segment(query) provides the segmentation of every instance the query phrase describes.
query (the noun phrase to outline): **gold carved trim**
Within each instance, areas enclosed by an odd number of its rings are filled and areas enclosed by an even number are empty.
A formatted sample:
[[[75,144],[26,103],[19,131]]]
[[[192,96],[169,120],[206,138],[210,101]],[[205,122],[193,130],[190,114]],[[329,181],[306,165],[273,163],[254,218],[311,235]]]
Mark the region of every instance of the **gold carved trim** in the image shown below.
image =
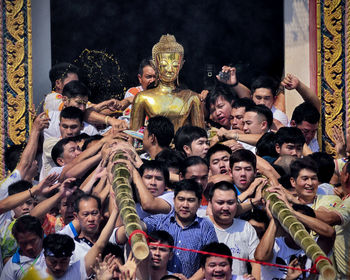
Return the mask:
[[[327,136],[323,139],[325,152],[335,155],[336,152],[334,146],[333,127],[343,127],[343,97],[344,93],[343,80],[344,68],[343,70],[344,49],[342,44],[343,28],[343,19],[342,14],[345,3],[341,0],[324,0],[323,5],[317,0],[318,13],[317,17],[318,29],[318,52],[318,71],[322,71],[318,77],[318,92],[319,96],[323,102],[322,107],[322,112],[321,117],[324,121],[318,137]]]
[[[317,94],[319,99],[322,103],[322,88],[321,84],[322,78],[321,67],[322,63],[321,46],[321,7],[320,0],[317,0],[317,4],[316,2],[317,7],[316,11],[317,21]],[[323,120],[322,111],[322,104],[321,106],[321,119],[319,123],[318,131],[317,136],[318,134],[318,140],[319,146],[322,150],[322,135],[323,131],[322,126],[322,118]]]
[[[31,7],[31,0],[27,0],[27,26],[28,24],[27,32],[27,36],[28,44],[27,42],[28,62],[28,92],[27,90],[28,98],[28,108],[30,109],[34,109],[33,104],[33,86],[32,65],[32,28]],[[29,120],[28,121],[28,127],[29,131],[31,131],[32,121],[32,114],[29,110],[28,116]]]
[[[3,2],[1,2],[0,5],[1,9],[0,10],[0,23],[1,21],[0,28],[0,91],[1,95],[0,104],[0,123],[1,127],[0,140],[0,166],[1,170],[0,175],[0,179],[4,178],[6,173],[5,170],[4,156],[6,144],[5,141],[4,120],[4,83],[3,84],[4,78],[4,67],[3,60],[4,42],[3,40],[4,36],[3,17]]]
[[[345,47],[346,51],[345,62],[345,87],[346,115],[346,131],[348,134],[348,131],[350,127],[350,107],[349,109],[350,103],[350,51],[350,5],[349,1],[346,1],[345,8]]]
[[[6,63],[7,81],[10,88],[6,93],[7,97],[8,123],[8,135],[11,141],[15,144],[19,144],[25,142],[28,122],[28,105],[32,100],[31,87],[32,80],[31,73],[31,18],[30,14],[31,10],[30,0],[17,0],[15,1],[5,0],[6,10],[6,26],[8,35],[6,39],[6,47],[7,59]]]

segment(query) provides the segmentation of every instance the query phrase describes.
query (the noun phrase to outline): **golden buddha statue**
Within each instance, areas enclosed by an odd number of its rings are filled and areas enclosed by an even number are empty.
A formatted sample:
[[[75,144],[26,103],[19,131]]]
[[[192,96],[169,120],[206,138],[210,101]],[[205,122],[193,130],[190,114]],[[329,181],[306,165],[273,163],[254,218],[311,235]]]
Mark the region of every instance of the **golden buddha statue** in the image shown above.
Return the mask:
[[[204,128],[204,117],[200,100],[197,94],[190,90],[181,90],[176,87],[179,72],[183,65],[184,51],[183,47],[178,43],[173,35],[163,35],[158,43],[153,46],[152,53],[152,59],[157,71],[158,79],[158,84],[156,88],[150,89],[139,93],[134,99],[131,116],[131,123],[130,128],[137,131],[144,123],[146,116],[151,117],[158,115],[166,116],[174,125],[175,131],[182,126],[186,124],[190,124]]]

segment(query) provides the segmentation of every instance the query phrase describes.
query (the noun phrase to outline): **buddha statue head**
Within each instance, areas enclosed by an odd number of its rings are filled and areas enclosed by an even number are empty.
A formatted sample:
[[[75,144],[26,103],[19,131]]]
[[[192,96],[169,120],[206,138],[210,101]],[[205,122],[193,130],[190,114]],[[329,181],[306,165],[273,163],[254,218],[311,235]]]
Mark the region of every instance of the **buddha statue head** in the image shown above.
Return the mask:
[[[152,51],[152,55],[153,61],[158,72],[159,80],[166,83],[170,83],[174,82],[177,78],[180,70],[183,64],[184,50],[183,46],[178,43],[173,35],[166,34],[168,35],[162,35],[158,43],[153,46]]]

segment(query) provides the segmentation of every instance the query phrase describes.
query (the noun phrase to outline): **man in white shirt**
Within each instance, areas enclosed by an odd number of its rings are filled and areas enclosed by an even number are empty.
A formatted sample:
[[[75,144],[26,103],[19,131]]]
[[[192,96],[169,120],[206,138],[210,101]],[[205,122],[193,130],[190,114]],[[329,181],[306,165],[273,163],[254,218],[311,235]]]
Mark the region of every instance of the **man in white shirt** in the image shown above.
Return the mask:
[[[262,104],[269,108],[272,111],[274,120],[276,120],[284,126],[288,126],[288,119],[285,113],[278,109],[273,105],[278,91],[278,82],[271,77],[267,76],[260,76],[253,82],[251,88],[252,98],[256,105]]]
[[[58,114],[59,114],[59,124],[50,123],[50,127],[58,125],[58,130],[60,135],[57,137],[50,137],[45,139],[43,145],[42,164],[42,168],[40,174],[40,179],[45,178],[52,168],[56,166],[51,156],[52,149],[57,142],[62,138],[77,136],[81,133],[85,133],[89,135],[97,134],[97,130],[92,126],[84,122],[83,123],[84,112],[78,108],[70,106],[65,108],[61,112],[55,111],[48,114],[52,116]],[[53,121],[57,121],[56,116],[53,117]]]
[[[218,239],[218,241],[226,244],[230,249],[233,256],[248,259],[254,259],[255,250],[259,242],[255,229],[246,221],[234,218],[237,211],[237,195],[233,184],[223,181],[216,184],[210,189],[209,196],[209,206],[211,209],[212,215],[209,216],[210,220],[213,222]],[[232,260],[232,274],[237,275],[243,275],[247,273],[246,263],[236,260]],[[252,263],[252,275],[259,278],[260,265]]]

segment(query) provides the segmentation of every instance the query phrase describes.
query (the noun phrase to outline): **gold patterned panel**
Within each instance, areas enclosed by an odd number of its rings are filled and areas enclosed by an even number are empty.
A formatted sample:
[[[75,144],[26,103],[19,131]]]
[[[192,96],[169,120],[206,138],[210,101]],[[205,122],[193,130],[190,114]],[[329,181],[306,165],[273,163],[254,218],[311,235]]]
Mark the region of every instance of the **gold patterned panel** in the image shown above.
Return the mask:
[[[8,133],[15,144],[21,144],[26,140],[25,135],[26,129],[26,125],[25,118],[23,117],[26,110],[25,97],[24,95],[20,95],[13,97],[11,93],[7,93],[7,97],[8,121]]]
[[[346,94],[345,98],[346,104],[346,131],[348,132],[350,125],[350,93],[349,95],[350,89],[350,4],[348,3],[345,10],[345,16],[346,20],[345,25],[345,46],[346,50],[345,65],[346,65],[345,70],[345,84]]]
[[[18,94],[22,95],[24,94],[25,80],[25,72],[23,63],[24,55],[24,40],[22,39],[14,43],[10,40],[6,40],[7,42],[7,52],[8,56],[7,61],[7,72],[8,82],[12,89]]]
[[[26,119],[28,116],[28,108],[32,98],[31,91],[31,33],[30,10],[30,1],[20,0],[13,1],[5,0],[7,37],[6,40],[6,47],[7,59],[6,63],[7,83],[11,90],[6,91],[7,101],[7,112],[8,116],[7,123],[8,130],[7,133],[9,137],[14,144],[19,144],[25,142],[26,138],[26,133],[28,129]],[[25,44],[27,41],[27,47]]]
[[[23,38],[24,34],[24,17],[22,9],[23,9],[23,0],[7,0],[5,1],[6,9],[6,21],[7,31],[12,35],[15,40],[19,40]]]
[[[323,54],[323,60],[317,60],[320,62],[319,67],[323,67],[323,77],[318,78],[324,80],[319,82],[319,91],[323,96],[323,109],[324,130],[322,131],[329,139],[329,141],[325,141],[324,144],[325,152],[335,155],[336,152],[334,146],[333,128],[336,126],[343,127],[343,99],[344,89],[342,84],[343,80],[343,59],[344,49],[342,45],[343,20],[342,16],[343,2],[340,0],[325,0],[323,6],[318,4],[318,8],[324,9],[318,12],[318,18],[323,14],[323,23],[326,30],[322,30],[321,25],[317,28],[321,28],[321,32],[318,33],[323,44],[323,48],[318,55]]]
[[[4,178],[6,173],[5,172],[4,156],[5,150],[5,140],[4,123],[4,98],[0,98],[0,126],[2,130],[0,134],[0,179]],[[2,24],[0,26],[0,89],[1,97],[3,97],[4,87],[4,73],[3,54],[2,56],[4,49],[3,42],[4,32]],[[0,13],[0,18],[1,24],[3,21],[3,13]],[[0,2],[1,12],[3,9],[3,4],[4,3]]]

